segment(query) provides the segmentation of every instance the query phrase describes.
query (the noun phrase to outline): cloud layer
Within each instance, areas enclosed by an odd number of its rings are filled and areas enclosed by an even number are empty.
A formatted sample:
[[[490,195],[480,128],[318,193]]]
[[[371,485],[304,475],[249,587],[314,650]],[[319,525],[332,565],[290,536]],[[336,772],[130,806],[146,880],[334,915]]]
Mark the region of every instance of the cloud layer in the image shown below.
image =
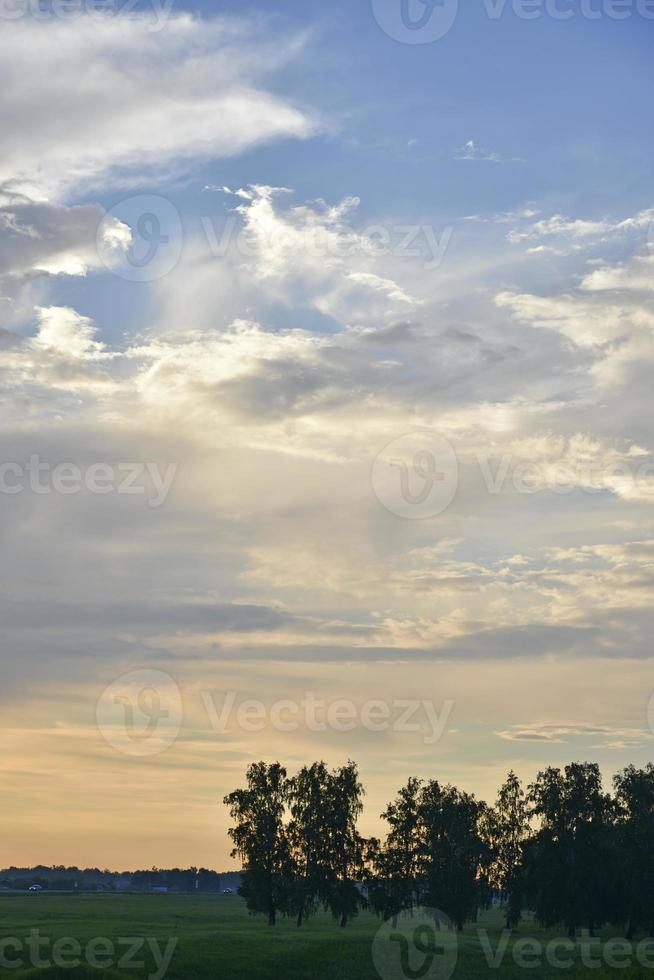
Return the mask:
[[[266,81],[298,52],[302,38],[277,37],[261,22],[215,18],[206,20],[182,14],[169,17],[164,30],[157,30],[154,13],[123,17],[82,17],[70,21],[23,19],[15,21],[0,36],[1,83],[15,97],[4,101],[0,116],[3,139],[0,184],[8,183],[13,190],[48,196],[109,182],[143,181],[146,176],[180,173],[189,162],[237,154],[262,142],[284,137],[308,137],[316,126],[304,111],[266,89]]]
[[[2,623],[3,792],[24,855],[48,829],[51,852],[30,859],[89,863],[111,824],[117,863],[162,862],[148,829],[159,818],[179,863],[205,863],[216,834],[215,803],[255,754],[305,761],[308,752],[335,761],[360,752],[371,789],[371,813],[379,812],[392,786],[411,772],[449,778],[488,795],[509,764],[528,773],[578,748],[614,765],[650,752],[647,717],[654,600],[654,446],[650,425],[654,316],[651,201],[627,214],[556,209],[544,201],[513,200],[455,221],[436,203],[417,196],[411,222],[391,198],[372,214],[360,172],[347,188],[306,190],[310,180],[281,157],[254,156],[237,182],[222,173],[242,154],[281,140],[306,140],[320,131],[320,113],[289,92],[288,74],[309,41],[264,18],[198,18],[179,14],[158,32],[149,17],[14,22],[0,35],[0,79],[11,96],[0,111],[0,324]],[[202,691],[270,701],[313,693],[330,699],[423,698],[455,703],[451,721],[438,745],[426,745],[419,733],[303,732],[300,740],[271,728],[263,739],[235,726],[216,733],[203,712]],[[166,670],[182,690],[186,714],[182,737],[164,757],[128,765],[102,741],[93,712],[100,692],[125,671]],[[142,235],[139,222],[111,216],[100,202],[134,192],[161,196],[182,215],[183,247],[168,274],[138,281],[121,278],[121,264]],[[156,507],[128,483],[95,491],[101,472],[133,473],[150,465],[175,476]],[[52,473],[71,466],[96,476],[80,490],[53,488]],[[411,512],[449,479],[458,487],[448,508]],[[460,160],[515,164],[471,141],[457,153]],[[442,473],[443,443],[451,448],[455,472]],[[375,463],[382,453],[386,481],[380,491]]]

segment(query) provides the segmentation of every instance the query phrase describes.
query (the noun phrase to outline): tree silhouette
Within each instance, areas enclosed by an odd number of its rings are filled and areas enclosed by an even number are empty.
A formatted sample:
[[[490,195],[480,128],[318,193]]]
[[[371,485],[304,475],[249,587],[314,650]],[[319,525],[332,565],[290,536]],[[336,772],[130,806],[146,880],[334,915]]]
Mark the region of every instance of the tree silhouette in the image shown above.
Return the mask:
[[[422,828],[420,805],[421,781],[412,777],[380,816],[389,824],[389,831],[383,846],[376,840],[369,841],[368,860],[374,872],[368,883],[369,897],[374,909],[386,920],[419,903],[421,883]]]
[[[514,772],[510,771],[498,794],[495,806],[490,813],[489,820],[492,837],[493,864],[492,883],[499,891],[506,904],[506,924],[509,929],[516,927],[521,917],[523,877],[523,850],[530,831],[528,803],[520,781]]]
[[[598,765],[590,763],[571,763],[563,771],[551,767],[539,773],[536,780],[528,789],[533,814],[540,820],[540,828],[533,837],[528,848],[531,888],[539,918],[546,924],[564,923],[570,937],[574,937],[579,926],[586,925],[593,936],[596,925],[606,921],[608,906],[605,880],[610,842],[612,805],[610,799],[602,792],[602,781]]]
[[[309,766],[303,767],[298,774],[289,781],[288,791],[291,819],[288,829],[288,834],[295,871],[295,880],[293,890],[293,904],[297,914],[298,927],[316,911],[320,900],[327,897],[330,876],[329,847],[330,826],[329,821],[330,775],[324,762],[317,762]]]
[[[480,834],[480,823],[486,807],[474,797],[450,785],[442,786],[433,779],[422,788],[420,799],[420,815],[422,827],[421,859],[422,873],[425,882],[424,903],[430,907],[446,912],[454,922],[459,931],[466,922],[475,918],[483,885],[479,875],[480,866],[487,860],[487,846]]]
[[[289,843],[283,820],[288,791],[287,772],[278,762],[270,765],[260,762],[251,765],[246,772],[247,788],[234,791],[223,799],[237,825],[228,831],[234,843],[233,856],[239,856],[243,863],[242,884],[238,892],[245,898],[249,911],[266,913],[270,926],[275,926],[278,912],[288,911],[292,884],[292,870]]]
[[[364,900],[360,887],[364,874],[365,842],[357,830],[357,821],[363,809],[362,798],[364,794],[356,763],[350,761],[344,766],[335,770],[329,775],[326,805],[328,832],[327,856],[329,875],[325,896],[327,905],[342,927],[346,926],[349,919],[356,916]]]
[[[654,933],[654,767],[650,762],[644,770],[629,766],[613,778],[616,795],[617,817],[615,849],[620,855],[620,860],[616,864],[616,880],[620,903],[619,907],[628,938],[632,938],[637,929],[642,928]]]
[[[357,828],[364,793],[355,762],[330,771],[322,761],[304,767],[290,780],[281,763],[251,765],[246,772],[247,785],[224,798],[235,824],[229,832],[243,867],[240,891],[252,913],[264,913],[273,926],[279,914],[294,915],[299,926],[322,906],[344,927],[367,903],[386,920],[422,905],[446,913],[460,929],[487,905],[492,889],[505,900],[507,927],[517,927],[523,907],[531,909],[544,926],[563,925],[572,938],[581,926],[593,931],[607,923],[624,926],[629,939],[642,929],[654,936],[654,763],[641,770],[630,765],[614,777],[615,796],[604,793],[598,765],[584,762],[543,769],[525,793],[516,774],[510,771],[492,807],[452,785],[410,778],[380,815],[389,827],[385,840],[364,840]],[[162,880],[174,887],[193,888],[196,876],[176,869],[165,874],[156,870],[132,875],[134,882]]]

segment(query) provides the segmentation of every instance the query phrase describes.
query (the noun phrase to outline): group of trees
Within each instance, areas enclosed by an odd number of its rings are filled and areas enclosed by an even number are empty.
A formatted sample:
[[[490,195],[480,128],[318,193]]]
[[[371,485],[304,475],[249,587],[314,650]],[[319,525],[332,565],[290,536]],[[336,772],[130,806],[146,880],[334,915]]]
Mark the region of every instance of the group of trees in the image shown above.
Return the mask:
[[[220,874],[212,870],[198,867],[165,869],[154,867],[148,870],[120,872],[96,868],[81,869],[74,866],[39,866],[29,868],[11,868],[0,870],[0,890],[26,890],[33,885],[39,885],[43,890],[79,892],[94,891],[129,891],[148,892],[163,888],[177,894],[236,892],[240,884],[240,874],[233,872]]]
[[[362,900],[360,883],[365,875],[365,841],[357,831],[357,821],[362,811],[363,788],[354,762],[330,772],[322,761],[303,768],[295,777],[289,778],[286,770],[278,763],[267,765],[263,762],[251,765],[247,772],[247,788],[235,791],[224,799],[236,824],[229,832],[234,844],[233,854],[243,861],[242,883],[239,890],[251,911],[266,914],[270,925],[275,924],[278,913],[295,916],[299,926],[322,905],[330,910],[344,927],[357,912]]]
[[[599,767],[591,763],[573,763],[562,769],[547,767],[525,789],[514,772],[509,773],[493,807],[449,784],[411,778],[381,815],[389,828],[385,840],[365,839],[356,831],[364,794],[355,762],[331,771],[321,761],[305,767],[292,778],[281,765],[259,762],[247,769],[247,786],[224,798],[235,824],[229,832],[243,866],[241,892],[251,912],[265,913],[273,926],[278,914],[294,916],[299,926],[321,907],[328,909],[343,927],[365,905],[387,920],[418,906],[442,910],[460,929],[494,899],[502,902],[508,929],[517,926],[523,910],[532,909],[543,925],[564,927],[572,937],[580,926],[593,932],[606,923],[624,928],[629,938],[640,929],[654,935],[654,764],[640,770],[631,766],[614,776],[614,794],[604,792]]]

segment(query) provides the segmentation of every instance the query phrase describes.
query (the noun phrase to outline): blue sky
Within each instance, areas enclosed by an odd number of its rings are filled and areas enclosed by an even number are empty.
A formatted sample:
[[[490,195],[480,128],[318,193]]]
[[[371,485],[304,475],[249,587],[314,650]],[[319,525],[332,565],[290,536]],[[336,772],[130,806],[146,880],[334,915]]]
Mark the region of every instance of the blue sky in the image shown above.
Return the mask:
[[[288,144],[261,150],[209,172],[279,183],[291,172],[299,195],[310,196],[330,187],[339,198],[366,181],[365,207],[372,215],[386,212],[390,203],[419,216],[426,211],[447,217],[480,207],[502,210],[531,197],[562,204],[570,202],[587,213],[614,206],[617,186],[625,206],[639,205],[646,196],[650,147],[645,132],[652,70],[651,46],[654,23],[635,15],[624,21],[575,19],[559,22],[544,14],[539,20],[522,20],[508,6],[499,20],[490,20],[481,1],[462,5],[450,34],[432,44],[406,45],[391,39],[379,28],[368,3],[221,4],[221,9],[237,15],[269,16],[272,24],[311,32],[305,57],[279,80],[278,89],[322,111],[333,126],[335,135],[300,147]],[[453,159],[455,149],[471,139],[508,157],[527,157],[528,167],[461,169]],[[186,10],[202,9],[202,5],[186,5]]]
[[[544,13],[538,20],[523,20],[507,5],[500,19],[492,20],[482,0],[459,9],[454,28],[436,43],[406,46],[381,31],[368,3],[243,4],[221,4],[220,12],[263,20],[271,32],[307,33],[302,59],[294,59],[275,80],[274,90],[321,117],[324,130],[308,141],[278,141],[250,149],[232,159],[213,159],[180,176],[167,190],[192,233],[207,210],[206,183],[291,185],[298,199],[361,197],[359,214],[363,222],[396,218],[445,226],[468,214],[501,212],[532,204],[590,219],[607,214],[625,215],[647,207],[651,172],[651,143],[646,124],[652,75],[651,46],[654,23],[634,14],[625,20],[586,20],[579,10],[572,20],[556,21]],[[90,315],[102,310],[105,290],[115,283],[62,283],[64,303],[72,287]],[[102,195],[101,188],[81,198],[111,207],[133,189],[132,179]],[[457,160],[457,151],[472,139],[482,154],[499,153],[502,162]],[[215,4],[175,4],[174,10],[213,16]],[[136,319],[134,292],[130,289],[120,308],[123,316]],[[211,214],[221,221],[229,203],[213,201]],[[158,178],[141,184],[143,190],[162,187]],[[464,238],[465,229],[457,228],[457,240]]]
[[[2,791],[6,800],[0,863],[97,863],[124,867],[165,862],[227,866],[226,816],[218,804],[254,758],[359,760],[369,792],[364,829],[379,833],[377,814],[409,774],[450,780],[490,800],[509,766],[529,780],[542,764],[597,758],[606,774],[652,755],[651,643],[654,590],[654,442],[651,431],[651,371],[654,360],[654,204],[651,191],[652,20],[646,0],[557,5],[575,16],[525,19],[508,3],[498,19],[489,0],[462,4],[450,30],[428,44],[398,41],[401,0],[352,3],[180,4],[101,16],[81,0],[78,17],[11,15],[1,33],[3,158],[0,162],[0,354],[3,587]],[[164,705],[167,720],[152,738],[132,738],[121,711],[131,701],[148,732],[147,705]],[[308,691],[336,714],[318,729],[304,714]],[[263,727],[255,731],[237,711],[249,699],[263,709]],[[415,705],[418,728],[397,724],[398,701]],[[389,714],[381,728],[363,722],[374,703]],[[233,703],[221,723],[207,707]],[[354,724],[339,728],[338,710],[353,711]],[[411,16],[426,14],[421,0],[408,0]]]

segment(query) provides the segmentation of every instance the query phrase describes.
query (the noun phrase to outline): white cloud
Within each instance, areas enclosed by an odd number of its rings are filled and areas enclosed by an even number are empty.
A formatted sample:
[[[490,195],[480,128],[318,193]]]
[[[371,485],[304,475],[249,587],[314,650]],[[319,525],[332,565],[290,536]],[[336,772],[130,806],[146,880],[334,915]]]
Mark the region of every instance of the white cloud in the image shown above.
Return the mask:
[[[419,302],[417,299],[409,295],[393,281],[376,275],[373,273],[353,272],[347,274],[347,279],[360,284],[387,295],[389,299],[395,302],[407,304],[409,306],[416,306]]]
[[[90,319],[69,308],[51,308],[38,309],[39,329],[32,343],[32,349],[42,349],[75,360],[89,361],[104,360],[111,356],[106,350],[105,345],[95,339],[96,328]]]
[[[604,238],[608,236],[635,230],[648,228],[654,223],[654,209],[649,208],[627,219],[613,220],[606,217],[598,220],[575,219],[559,214],[537,221],[526,227],[514,229],[507,236],[509,241],[513,243],[552,237],[575,240],[597,238]]]
[[[109,363],[117,358],[119,352],[108,350],[104,344],[96,339],[96,328],[92,321],[70,308],[50,307],[36,309],[35,314],[38,325],[36,334],[30,338],[19,337],[9,332],[0,337],[5,343],[0,345],[0,376],[3,380],[5,391],[5,412],[9,421],[9,406],[13,402],[16,414],[20,415],[22,405],[30,404],[30,413],[45,422],[55,410],[70,411],[71,402],[77,412],[92,411],[93,399],[116,395],[120,390],[120,382],[108,372]],[[91,404],[79,400],[81,395],[91,399]]]
[[[495,302],[502,309],[508,309],[519,322],[557,332],[590,358],[587,364],[588,375],[603,392],[632,383],[654,359],[654,309],[651,298],[654,287],[654,256],[642,247],[651,228],[654,209],[644,209],[632,217],[615,221],[604,218],[590,221],[565,218],[559,215],[511,232],[509,237],[513,242],[532,241],[552,236],[558,244],[532,246],[527,251],[531,255],[546,254],[567,257],[599,243],[625,257],[613,262],[603,259],[591,260],[592,272],[585,269],[573,288],[555,295],[537,295],[506,290],[496,294]]]
[[[506,158],[494,151],[490,151],[479,146],[475,140],[470,140],[461,147],[457,149],[455,154],[454,159],[458,161],[475,161],[490,162],[498,164],[503,162],[516,163],[522,163],[527,162],[522,158]]]
[[[298,52],[303,39],[279,35],[262,21],[221,18],[202,19],[183,14],[171,16],[164,31],[151,31],[153,14],[127,17],[82,17],[69,21],[23,18],[5,26],[0,34],[0,61],[5,94],[0,112],[3,146],[0,181],[34,196],[50,196],[67,190],[79,193],[85,185],[119,179],[124,184],[175,172],[190,162],[233,155],[257,144],[284,137],[306,138],[316,125],[303,110],[267,90],[265,81]]]
[[[490,215],[474,214],[465,216],[462,220],[485,224],[508,224],[523,219],[530,219],[540,214],[540,210],[532,207],[525,207],[514,211],[498,212]]]
[[[607,264],[595,270],[583,279],[581,289],[590,292],[600,292],[614,290],[633,290],[650,292],[654,291],[654,253],[653,255],[635,256],[625,263],[612,266]]]
[[[581,722],[565,724],[559,722],[551,723],[545,722],[525,725],[515,725],[508,729],[496,733],[499,737],[505,740],[517,742],[545,742],[549,744],[566,744],[575,739],[601,739],[593,748],[605,748],[624,749],[638,747],[651,741],[654,737],[651,731],[643,729],[601,726]]]
[[[223,326],[243,316],[265,321],[272,308],[281,304],[290,311],[294,322],[316,312],[340,325],[378,326],[406,315],[408,309],[421,305],[421,298],[413,293],[412,285],[402,281],[412,263],[402,262],[394,250],[402,235],[394,235],[391,222],[384,226],[389,239],[381,246],[372,234],[358,228],[358,197],[347,197],[333,205],[322,200],[295,205],[289,189],[258,185],[234,190],[224,189],[240,201],[224,223],[203,218],[203,234],[187,244],[185,261],[161,284],[168,325],[173,328],[185,314],[190,287],[194,297],[194,323],[216,326],[216,289],[220,289]]]
[[[41,272],[53,275],[85,275],[89,269],[101,267],[96,240],[100,224],[104,216],[103,209],[95,205],[86,205],[74,207],[33,201],[21,195],[3,193],[0,187],[0,283],[4,277],[16,278]],[[125,248],[132,239],[129,230],[116,219],[106,218],[101,231],[117,248]]]
[[[540,296],[507,292],[496,295],[495,302],[499,307],[509,309],[516,318],[533,326],[554,330],[559,332],[579,347],[595,347],[632,335],[635,330],[643,329],[649,332],[654,329],[654,311],[627,303],[609,305],[586,296],[573,293],[555,296]]]

